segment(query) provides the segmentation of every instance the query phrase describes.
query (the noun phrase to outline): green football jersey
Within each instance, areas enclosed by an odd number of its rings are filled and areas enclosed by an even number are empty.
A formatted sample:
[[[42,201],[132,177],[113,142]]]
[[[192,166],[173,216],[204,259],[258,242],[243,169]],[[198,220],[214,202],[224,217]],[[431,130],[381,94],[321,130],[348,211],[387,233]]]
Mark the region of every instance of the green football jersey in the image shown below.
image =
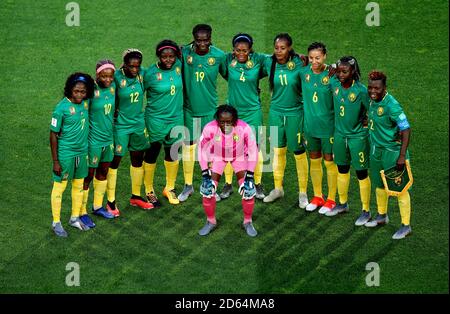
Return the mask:
[[[250,54],[247,63],[240,63],[234,58],[232,53],[228,53],[226,57],[228,85],[228,96],[227,103],[235,107],[239,113],[250,112],[261,110],[261,104],[259,86],[259,80],[267,75],[263,73],[264,60],[270,56],[254,53]]]
[[[295,116],[303,111],[303,104],[300,73],[304,66],[300,58],[294,57],[293,59],[284,64],[280,64],[276,63],[273,82],[273,88],[270,105],[270,110],[282,115],[291,116]],[[266,58],[264,63],[263,74],[270,76],[270,74],[272,63],[272,57]]]
[[[144,115],[145,108],[144,101],[144,89],[142,72],[144,72],[142,68],[139,75],[134,78],[127,78],[122,69],[116,70],[114,78],[116,86],[116,108],[117,116],[115,122],[115,127],[117,132],[123,134],[130,134],[136,131],[142,130],[145,126]]]
[[[399,149],[401,145],[400,131],[404,130],[409,128],[409,124],[402,108],[398,101],[391,95],[388,92],[380,102],[370,101],[369,110],[369,132],[371,145],[383,148],[392,148]]]
[[[146,117],[153,117],[159,120],[172,121],[176,121],[183,117],[183,85],[181,73],[181,63],[178,59],[171,69],[167,70],[160,69],[157,64],[151,65],[146,72],[144,78],[144,85],[147,95],[147,104],[145,114]]]
[[[332,90],[331,89],[328,67],[324,71],[319,74],[316,74],[312,71],[311,66],[306,66],[301,69],[301,76],[304,107],[304,123],[305,131],[309,136],[317,138],[328,138],[333,136],[334,132],[334,114]]]
[[[216,110],[218,100],[217,89],[217,77],[219,73],[226,78],[226,66],[225,62],[226,56],[224,52],[214,46],[210,46],[209,52],[203,56],[196,54],[192,44],[182,47],[182,54],[184,86],[184,108],[192,113],[193,116],[204,116],[210,114]]]
[[[58,137],[58,159],[62,159],[74,157],[83,154],[87,154],[88,150],[89,117],[89,105],[87,100],[82,101],[80,104],[74,104],[65,96],[57,105],[52,115],[50,130],[59,134]]]
[[[91,100],[89,108],[89,146],[94,147],[103,147],[113,143],[113,121],[115,109],[115,95],[116,87],[114,82],[107,88],[102,88],[95,84],[94,96]]]
[[[367,88],[359,81],[353,81],[353,84],[346,90],[337,79],[331,79],[330,81],[333,91],[333,95],[335,126],[335,133],[345,137],[360,137],[368,134],[368,128],[363,126],[363,123],[366,118],[370,100],[368,94]]]

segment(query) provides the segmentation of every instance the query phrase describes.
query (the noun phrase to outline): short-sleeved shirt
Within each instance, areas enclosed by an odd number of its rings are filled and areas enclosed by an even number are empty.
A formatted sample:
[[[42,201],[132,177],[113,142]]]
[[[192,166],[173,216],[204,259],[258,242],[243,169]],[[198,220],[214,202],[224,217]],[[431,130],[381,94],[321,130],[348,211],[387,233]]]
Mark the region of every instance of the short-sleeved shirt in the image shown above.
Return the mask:
[[[366,136],[368,133],[368,128],[363,125],[366,118],[370,100],[367,89],[360,81],[353,81],[352,85],[348,88],[344,88],[339,81],[334,79],[330,81],[332,86],[333,94],[335,128],[335,134],[345,137],[357,137]]]
[[[171,69],[165,70],[159,68],[158,64],[151,65],[147,70],[144,77],[144,85],[147,95],[147,103],[145,111],[146,118],[162,120],[170,122],[174,121],[178,121],[183,118],[183,88],[181,68],[181,63],[178,59]]]
[[[330,83],[328,67],[321,73],[317,74],[312,71],[311,66],[308,66],[301,68],[301,75],[304,109],[304,125],[305,131],[309,136],[317,138],[328,138],[334,136],[334,117],[333,98]]]
[[[300,58],[296,57],[284,64],[276,63],[273,78],[273,88],[270,106],[270,110],[278,114],[289,116],[295,116],[299,114],[303,111],[302,84],[300,76],[301,70],[304,66]],[[271,72],[272,62],[277,62],[271,58],[266,58],[264,64],[263,74],[270,76],[270,70]]]
[[[87,99],[78,104],[72,103],[66,96],[57,104],[52,116],[50,130],[58,134],[58,159],[62,159],[74,157],[83,154],[87,154],[88,150],[89,117],[89,103]]]
[[[94,147],[104,147],[113,143],[113,124],[115,108],[115,97],[116,87],[114,81],[108,88],[102,88],[96,84],[94,91],[94,95],[90,102],[89,111],[89,146]]]
[[[228,87],[228,94],[227,103],[231,105],[237,109],[238,114],[252,112],[261,110],[261,102],[259,88],[259,80],[268,74],[263,73],[264,60],[269,56],[256,53],[251,53],[246,63],[241,63],[235,58],[234,58],[232,53],[228,53],[226,59]]]
[[[128,78],[124,73],[123,69],[116,70],[114,78],[116,86],[116,106],[117,116],[114,127],[119,134],[130,134],[136,131],[139,131],[145,128],[144,113],[145,109],[144,98],[143,72],[145,71],[141,68],[140,74],[139,74],[134,78]]]
[[[394,148],[398,149],[401,145],[400,132],[409,128],[410,128],[407,118],[399,102],[391,95],[388,92],[380,102],[371,101],[369,107],[369,132],[371,145],[382,148]]]
[[[198,55],[195,50],[192,44],[182,47],[183,76],[184,80],[184,108],[192,113],[193,116],[205,116],[216,111],[218,101],[217,86],[217,78],[219,73],[226,78],[226,66],[225,62],[226,56],[223,51],[211,45],[208,53],[204,55]]]

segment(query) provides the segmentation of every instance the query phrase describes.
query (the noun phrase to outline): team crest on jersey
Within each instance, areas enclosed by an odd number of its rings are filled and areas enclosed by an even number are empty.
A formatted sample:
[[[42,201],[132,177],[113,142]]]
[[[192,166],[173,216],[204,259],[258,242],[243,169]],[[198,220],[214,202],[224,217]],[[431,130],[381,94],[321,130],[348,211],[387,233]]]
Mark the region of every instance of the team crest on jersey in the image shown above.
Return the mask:
[[[215,135],[214,139],[215,139],[216,142],[220,142],[221,138],[221,136],[219,135]]]
[[[188,64],[192,64],[193,62],[193,57],[192,56],[188,56],[186,60]]]
[[[378,107],[377,112],[377,113],[379,116],[383,115],[384,111],[383,107]]]
[[[246,63],[247,68],[250,69],[254,67],[254,62],[252,60],[248,60]]]
[[[308,83],[310,80],[310,74],[306,74],[305,78]]]
[[[117,145],[116,147],[116,151],[117,153],[121,153],[122,151],[122,146],[121,145]]]
[[[336,96],[337,95],[339,94],[339,87],[337,87],[334,92]]]
[[[97,99],[100,95],[100,91],[99,90],[95,90],[94,94]]]
[[[84,101],[84,107],[87,111],[88,107],[88,102],[86,101]]]
[[[323,85],[327,85],[329,83],[329,79],[328,76],[324,76],[321,81],[321,82]]]
[[[156,74],[156,78],[158,81],[162,80],[162,74],[163,73],[159,72],[157,73]]]
[[[74,115],[76,111],[76,110],[72,105],[69,109],[71,115]]]
[[[233,138],[232,136],[233,140],[234,141],[236,142],[239,141],[239,137],[238,134],[233,134]]]
[[[356,100],[356,96],[355,93],[351,92],[348,97],[348,99],[352,102],[354,102]]]
[[[176,70],[176,74],[179,75],[181,74],[181,68],[177,66],[175,69]]]
[[[237,60],[233,60],[230,64],[231,67],[235,67],[237,63]]]
[[[113,96],[115,91],[113,87],[110,88],[110,92]]]
[[[122,79],[120,85],[122,86],[120,87],[125,87],[127,83],[125,79]]]
[[[215,58],[211,57],[209,59],[208,57],[207,63],[210,65],[214,65],[215,63]]]
[[[287,64],[287,67],[289,70],[293,70],[295,67],[295,63],[293,61],[289,61]]]
[[[92,160],[92,164],[97,164],[98,160],[98,157],[96,156],[94,156]]]

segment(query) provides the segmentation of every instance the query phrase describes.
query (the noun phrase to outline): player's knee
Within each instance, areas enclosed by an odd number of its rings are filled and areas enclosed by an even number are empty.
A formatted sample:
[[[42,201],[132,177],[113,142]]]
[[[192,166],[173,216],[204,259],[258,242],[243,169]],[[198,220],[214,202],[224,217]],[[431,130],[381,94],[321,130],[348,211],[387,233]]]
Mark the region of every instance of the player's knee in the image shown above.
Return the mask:
[[[366,169],[362,170],[356,170],[356,173],[358,180],[363,180],[367,178],[368,176],[368,170]]]
[[[339,173],[344,174],[348,173],[350,170],[350,165],[338,165],[337,168],[338,166],[338,171]]]

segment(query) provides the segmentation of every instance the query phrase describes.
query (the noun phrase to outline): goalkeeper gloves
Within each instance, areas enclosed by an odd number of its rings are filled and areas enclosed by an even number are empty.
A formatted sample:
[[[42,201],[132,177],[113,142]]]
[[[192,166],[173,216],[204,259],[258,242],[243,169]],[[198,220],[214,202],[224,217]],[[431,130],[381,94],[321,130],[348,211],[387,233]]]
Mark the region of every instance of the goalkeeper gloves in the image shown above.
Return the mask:
[[[248,200],[253,198],[256,194],[256,189],[254,181],[254,173],[250,171],[247,171],[245,176],[244,181],[240,186],[238,191],[244,200]]]
[[[200,187],[200,191],[201,195],[207,198],[210,198],[214,196],[216,189],[216,185],[214,181],[213,181],[211,177],[210,171],[211,170],[207,169],[202,171],[202,183]]]

